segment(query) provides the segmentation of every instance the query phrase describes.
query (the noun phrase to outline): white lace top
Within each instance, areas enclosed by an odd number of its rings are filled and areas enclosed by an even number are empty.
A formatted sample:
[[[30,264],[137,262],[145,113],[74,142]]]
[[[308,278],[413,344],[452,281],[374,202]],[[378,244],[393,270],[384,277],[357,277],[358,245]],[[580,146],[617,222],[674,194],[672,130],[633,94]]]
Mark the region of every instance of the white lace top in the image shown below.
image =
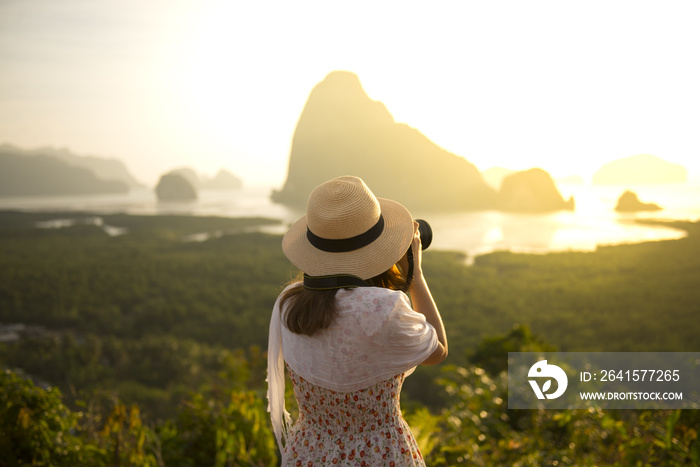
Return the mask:
[[[407,296],[403,292],[375,287],[340,289],[336,295],[339,312],[335,321],[327,328],[309,336],[292,333],[283,324],[283,314],[279,306],[279,297],[274,307],[271,320],[268,347],[268,401],[272,424],[280,449],[291,421],[284,407],[284,393],[285,389],[284,368],[285,360],[293,371],[313,384],[338,392],[354,392],[403,373],[408,375],[438,347],[436,331],[425,319],[423,315],[413,310]]]

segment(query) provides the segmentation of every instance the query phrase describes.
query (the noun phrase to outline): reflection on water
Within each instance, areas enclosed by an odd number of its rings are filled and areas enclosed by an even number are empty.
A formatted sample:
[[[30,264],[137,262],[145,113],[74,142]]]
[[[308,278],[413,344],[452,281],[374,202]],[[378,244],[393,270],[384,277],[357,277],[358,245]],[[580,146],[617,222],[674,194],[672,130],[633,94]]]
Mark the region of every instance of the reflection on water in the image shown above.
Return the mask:
[[[686,234],[684,231],[661,226],[651,226],[635,223],[631,220],[618,219],[613,216],[584,216],[569,212],[546,214],[511,214],[496,212],[481,212],[464,214],[441,214],[430,217],[430,222],[435,232],[431,249],[457,250],[467,253],[470,261],[476,255],[503,250],[530,253],[545,253],[555,251],[594,251],[597,246],[683,238]]]
[[[263,217],[279,219],[296,219],[302,215],[288,208],[269,201],[270,187],[249,187],[239,191],[200,191],[198,201],[190,203],[159,203],[153,191],[146,189],[134,190],[126,194],[79,196],[29,197],[0,197],[0,210],[53,211],[59,212],[74,211],[101,213],[121,213],[147,215],[188,215],[242,217]]]
[[[249,233],[260,232],[275,235],[282,235],[287,231],[288,227],[286,224],[275,224],[271,225],[267,225],[249,226],[235,229],[225,230],[217,230],[210,232],[202,232],[183,236],[181,240],[185,242],[202,242],[212,239],[220,238],[225,235],[229,235]]]
[[[560,185],[560,191],[564,197],[574,196],[577,210],[543,214],[518,214],[489,211],[441,214],[415,212],[414,217],[427,219],[433,228],[434,237],[431,249],[455,250],[464,252],[472,259],[476,255],[498,250],[541,253],[567,250],[590,251],[601,245],[682,238],[685,232],[661,226],[635,224],[634,219],[666,219],[695,221],[700,219],[700,186],[680,185],[629,187],[593,187],[585,185]],[[264,217],[282,220],[282,224],[264,227],[268,233],[283,234],[288,225],[304,213],[269,201],[270,187],[248,187],[236,192],[202,191],[196,203],[158,203],[152,190],[135,191],[125,195],[18,198],[0,198],[0,209],[14,209],[38,211],[109,213],[147,214],[151,215],[174,214],[237,217]],[[658,203],[664,211],[626,214],[615,213],[614,207],[619,197],[626,189],[634,190],[642,201]],[[224,234],[226,232],[204,232],[188,240],[198,241]],[[100,225],[111,234],[124,234],[118,227]],[[71,221],[61,216],[57,223]]]
[[[662,226],[638,224],[635,220],[653,219],[684,220],[696,221],[700,219],[700,186],[691,185],[637,186],[618,186],[560,185],[559,189],[566,200],[572,195],[576,202],[576,210],[542,214],[525,214],[490,211],[467,213],[440,214],[420,213],[416,216],[429,220],[435,232],[431,248],[463,251],[468,254],[470,263],[475,255],[502,250],[531,253],[543,253],[555,251],[593,251],[598,246],[684,238],[685,231]],[[656,203],[663,207],[663,211],[630,213],[618,213],[613,210],[620,195],[627,189],[634,190],[642,201]]]
[[[612,216],[619,220],[630,219],[653,219],[696,220],[700,219],[700,185],[679,184],[677,185],[644,185],[630,186],[622,185],[600,186],[576,185],[558,185],[560,191],[564,197],[574,196],[576,203],[576,213],[586,215],[603,215]],[[641,201],[655,203],[662,207],[662,211],[652,211],[620,214],[613,211],[618,199],[626,189],[635,192]]]
[[[105,224],[101,217],[86,217],[84,218],[63,218],[37,222],[35,224],[35,228],[46,229],[57,229],[69,227],[76,225],[93,225],[99,227],[110,236],[119,236],[128,233],[128,229]]]

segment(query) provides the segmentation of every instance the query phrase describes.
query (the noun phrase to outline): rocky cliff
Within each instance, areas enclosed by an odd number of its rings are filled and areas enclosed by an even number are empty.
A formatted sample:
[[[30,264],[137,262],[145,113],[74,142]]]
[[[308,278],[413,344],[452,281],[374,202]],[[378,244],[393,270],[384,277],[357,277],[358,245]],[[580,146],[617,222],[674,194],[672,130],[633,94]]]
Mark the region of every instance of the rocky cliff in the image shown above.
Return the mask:
[[[517,212],[545,212],[561,210],[574,210],[574,199],[564,200],[551,177],[546,171],[536,168],[525,171],[517,172],[504,178],[498,198],[498,206],[501,210]]]
[[[652,211],[657,211],[662,209],[660,206],[654,203],[648,203],[640,201],[636,193],[626,190],[618,199],[615,209],[615,211],[622,212]]]
[[[192,202],[197,200],[198,196],[196,190],[190,181],[184,176],[178,173],[170,173],[165,174],[161,177],[155,189],[156,194],[159,202]]]
[[[495,207],[496,197],[495,191],[485,183],[476,167],[463,158],[442,149],[417,130],[405,124],[397,123],[383,104],[372,100],[366,95],[357,76],[349,72],[337,71],[331,73],[312,90],[298,122],[293,139],[286,182],[281,190],[272,192],[273,201],[304,208],[309,193],[318,184],[339,175],[353,175],[361,177],[377,196],[396,200],[413,210],[443,210],[486,209]]]

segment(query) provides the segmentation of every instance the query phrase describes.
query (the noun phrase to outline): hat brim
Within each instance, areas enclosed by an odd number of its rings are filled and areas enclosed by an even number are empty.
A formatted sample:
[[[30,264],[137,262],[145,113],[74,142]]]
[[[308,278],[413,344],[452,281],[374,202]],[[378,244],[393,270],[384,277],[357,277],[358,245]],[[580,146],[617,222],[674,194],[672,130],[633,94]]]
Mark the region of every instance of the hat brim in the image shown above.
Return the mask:
[[[305,215],[292,225],[282,240],[282,248],[284,253],[291,262],[304,273],[313,276],[319,276],[335,274],[349,274],[359,277],[364,280],[374,277],[386,271],[399,261],[407,252],[414,234],[414,228],[412,216],[406,208],[399,203],[387,199],[377,198],[385,224],[381,235],[367,246],[347,252],[327,252],[318,249],[311,244],[307,237],[307,220]]]

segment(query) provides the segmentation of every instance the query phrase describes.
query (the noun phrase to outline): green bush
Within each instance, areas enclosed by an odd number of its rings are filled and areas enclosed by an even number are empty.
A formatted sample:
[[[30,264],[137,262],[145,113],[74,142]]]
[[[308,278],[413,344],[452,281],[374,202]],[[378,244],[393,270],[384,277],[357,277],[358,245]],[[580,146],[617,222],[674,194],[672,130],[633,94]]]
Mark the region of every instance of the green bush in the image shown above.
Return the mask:
[[[146,467],[165,466],[231,466],[235,465],[270,466],[277,464],[277,445],[270,428],[266,407],[259,393],[248,391],[229,391],[229,400],[225,403],[196,393],[180,407],[175,418],[151,426],[143,422],[139,407],[134,405],[128,407],[117,399],[95,400],[80,405],[87,408],[87,412],[73,412],[62,403],[62,393],[57,389],[43,389],[34,385],[31,381],[6,370],[0,376],[0,465],[7,466],[31,465],[43,466],[141,466]]]
[[[35,386],[31,380],[23,378],[9,371],[3,371],[0,375],[0,457],[2,465],[13,466],[26,465],[63,466],[92,465],[101,463],[104,459],[104,451],[84,442],[77,434],[80,414],[71,412],[62,402],[60,391],[54,388],[48,390]]]

